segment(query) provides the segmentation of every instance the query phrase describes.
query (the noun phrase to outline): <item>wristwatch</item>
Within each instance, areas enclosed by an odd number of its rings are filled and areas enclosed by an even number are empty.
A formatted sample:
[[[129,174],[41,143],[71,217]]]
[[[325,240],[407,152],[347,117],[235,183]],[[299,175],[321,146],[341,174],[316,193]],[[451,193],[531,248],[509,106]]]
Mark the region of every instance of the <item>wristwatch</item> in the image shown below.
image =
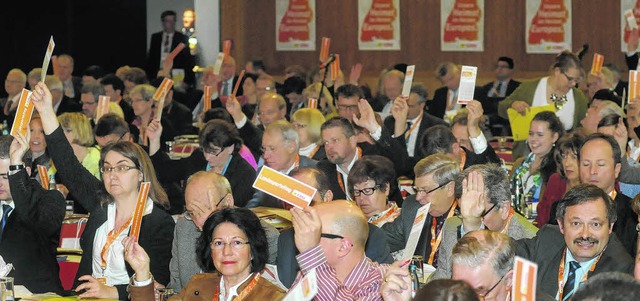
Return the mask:
[[[9,168],[10,171],[17,171],[25,168],[24,164],[20,164],[18,165],[10,165]]]

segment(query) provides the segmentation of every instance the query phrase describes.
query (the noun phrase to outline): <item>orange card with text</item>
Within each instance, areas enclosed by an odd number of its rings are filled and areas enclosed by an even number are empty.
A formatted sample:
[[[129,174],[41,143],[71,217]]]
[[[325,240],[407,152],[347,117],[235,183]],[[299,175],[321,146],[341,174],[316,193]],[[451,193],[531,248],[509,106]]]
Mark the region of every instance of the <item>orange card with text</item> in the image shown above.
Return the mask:
[[[211,109],[211,97],[213,89],[211,86],[204,86],[204,92],[203,101],[204,107],[203,111],[206,112]]]
[[[38,172],[41,182],[42,185],[45,190],[48,190],[49,188],[49,179],[47,171],[47,167],[42,165],[37,165]]]
[[[99,95],[98,105],[96,109],[96,117],[95,115],[96,120],[98,120],[104,115],[109,113],[109,106],[110,98],[111,97],[103,95]]]
[[[231,40],[224,40],[223,43],[223,53],[226,55],[230,55],[231,47]]]
[[[166,60],[174,60],[177,55],[185,48],[185,44],[183,43],[179,43],[176,47],[166,58]]]
[[[145,206],[147,199],[150,187],[150,181],[141,183],[137,200],[136,207],[134,213],[130,232],[128,236],[134,237],[138,239],[140,233],[140,229],[143,215],[145,210]]]
[[[51,58],[51,62],[53,69],[53,74],[57,76],[59,75],[59,69],[57,57],[58,56],[54,55]],[[43,78],[42,80],[44,80]]]
[[[224,53],[219,53],[216,58],[216,61],[213,68],[213,74],[215,75],[219,75],[221,67],[222,66],[225,55]]]
[[[340,69],[340,58],[339,54],[335,54],[335,60],[331,66],[331,80],[335,80],[334,81],[339,77]]]
[[[628,97],[629,101],[634,99],[640,95],[640,71],[633,70],[629,70],[629,88]]]
[[[320,53],[319,58],[320,62],[324,62],[328,59],[329,53],[330,43],[331,39],[326,37],[323,37],[322,40]]]
[[[254,183],[253,184],[253,188],[257,189],[299,208],[303,208],[308,207],[316,192],[316,189],[296,179],[280,173],[277,171],[266,166],[263,166]]]
[[[169,90],[173,85],[173,80],[172,80],[168,78],[164,78],[162,82],[158,88],[156,90],[153,96],[153,99],[157,101],[164,99]]]
[[[232,94],[231,97],[236,97],[236,95],[239,89],[239,87],[244,77],[245,71],[246,70],[242,70],[238,77],[238,79],[235,86]]]
[[[536,286],[538,266],[537,264],[521,257],[515,256],[512,289],[512,300],[527,301],[536,301]]]
[[[27,127],[31,119],[34,109],[33,103],[30,99],[32,93],[28,90],[23,88],[18,105],[16,109],[16,113],[14,121],[10,133],[12,136],[17,137],[18,130],[25,138],[27,131]]]
[[[604,56],[598,53],[594,53],[594,54],[591,71],[590,73],[594,75],[597,75],[602,69],[604,61]]]

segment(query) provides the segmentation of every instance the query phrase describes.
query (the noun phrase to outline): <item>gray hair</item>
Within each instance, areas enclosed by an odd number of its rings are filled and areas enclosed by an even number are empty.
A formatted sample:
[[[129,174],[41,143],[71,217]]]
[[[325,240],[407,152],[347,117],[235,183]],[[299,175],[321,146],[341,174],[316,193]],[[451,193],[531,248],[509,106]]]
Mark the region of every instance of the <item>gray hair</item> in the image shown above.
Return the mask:
[[[63,91],[63,86],[62,82],[59,78],[58,76],[52,75],[47,75],[45,78],[45,83],[48,88],[52,91],[56,90],[59,91]]]
[[[489,264],[498,277],[502,277],[512,270],[514,261],[516,247],[514,241],[505,234],[488,230],[476,230],[468,233],[459,240],[452,249],[452,263],[476,268],[485,264]]]
[[[432,174],[433,176],[433,181],[440,185],[444,184],[451,181],[454,181],[460,172],[459,164],[452,157],[442,154],[432,154],[417,163],[414,168],[415,177],[420,177]]]
[[[510,202],[510,186],[506,172],[501,167],[496,164],[483,164],[479,165],[474,165],[462,171],[457,177],[455,189],[456,198],[460,198],[462,194],[462,181],[468,177],[471,172],[476,171],[482,176],[484,182],[485,196],[490,203],[490,204],[495,205],[500,209]]]
[[[23,85],[26,84],[27,80],[27,76],[22,70],[18,68],[14,68],[9,71],[7,76],[8,78],[8,75],[15,74],[19,76],[21,81]]]
[[[265,130],[265,133],[273,131],[279,132],[282,136],[285,142],[294,142],[297,151],[299,148],[299,139],[298,132],[292,124],[285,120],[278,120],[270,124],[269,124]]]
[[[599,117],[604,117],[612,114],[620,116],[624,118],[625,116],[624,110],[617,104],[616,103],[612,101],[606,100],[607,101],[602,101],[601,108],[599,112]]]
[[[91,82],[93,83],[87,83],[82,85],[81,92],[83,94],[91,93],[93,95],[94,101],[98,101],[99,100],[99,96],[105,94],[105,92],[101,84]]]
[[[153,99],[152,98],[156,90],[156,88],[148,84],[138,84],[140,85],[136,85],[130,92],[130,96],[131,95],[135,93],[140,93],[142,97],[145,101],[149,101]]]
[[[414,83],[411,88],[410,93],[414,93],[418,95],[418,99],[417,104],[426,103],[428,97],[428,93],[425,87],[420,83]]]

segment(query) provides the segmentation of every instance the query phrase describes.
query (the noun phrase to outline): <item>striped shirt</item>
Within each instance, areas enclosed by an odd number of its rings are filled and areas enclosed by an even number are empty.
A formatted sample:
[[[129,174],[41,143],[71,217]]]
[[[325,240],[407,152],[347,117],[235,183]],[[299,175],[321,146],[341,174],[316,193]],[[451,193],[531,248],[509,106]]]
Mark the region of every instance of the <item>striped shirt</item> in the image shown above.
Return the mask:
[[[342,283],[338,278],[335,271],[328,263],[322,248],[319,245],[309,250],[296,256],[301,271],[298,275],[292,287],[296,285],[308,271],[316,269],[318,285],[318,292],[314,300],[320,301],[327,300],[382,300],[380,290],[384,277],[384,273],[389,265],[382,265],[372,261],[365,256],[359,261]]]

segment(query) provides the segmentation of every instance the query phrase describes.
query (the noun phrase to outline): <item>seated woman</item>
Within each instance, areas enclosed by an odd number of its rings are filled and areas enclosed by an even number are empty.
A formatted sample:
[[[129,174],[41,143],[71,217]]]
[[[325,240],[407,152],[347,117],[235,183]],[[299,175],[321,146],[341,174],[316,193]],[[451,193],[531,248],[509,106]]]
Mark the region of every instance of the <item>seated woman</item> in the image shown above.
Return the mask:
[[[156,105],[156,101],[152,98],[157,89],[152,86],[147,84],[141,84],[132,88],[129,95],[135,116],[130,128],[132,140],[141,145],[149,146],[146,132],[149,125],[155,118],[157,109]],[[161,118],[161,122],[164,129],[161,138],[162,146],[167,141],[172,141],[176,134],[172,123],[165,118]]]
[[[92,129],[88,118],[82,113],[64,113],[58,117],[58,120],[67,140],[71,146],[74,154],[78,161],[93,175],[99,179],[100,177],[99,164],[100,154],[100,150],[93,146],[94,144],[94,138]]]
[[[319,161],[326,158],[326,153],[322,142],[321,131],[321,125],[325,122],[325,118],[319,110],[310,108],[303,108],[298,110],[292,115],[291,120],[292,125],[296,128],[300,140],[299,155],[305,156],[314,160]]]
[[[556,172],[556,164],[553,157],[555,144],[558,139],[564,134],[564,128],[559,118],[553,112],[545,111],[535,115],[531,123],[527,143],[531,153],[523,159],[520,159],[515,162],[511,177],[511,194],[516,198],[513,205],[514,209],[528,218],[536,217],[535,206],[538,204],[532,204],[531,208],[527,208],[526,202],[536,203],[543,194],[542,191],[552,173]]]
[[[168,300],[222,300],[226,301],[235,300],[281,300],[286,294],[283,290],[261,276],[268,257],[268,246],[266,236],[259,219],[251,210],[243,208],[227,208],[216,212],[207,219],[203,227],[202,233],[197,243],[196,250],[200,266],[205,273],[194,275],[183,289]],[[144,249],[132,237],[128,237],[123,242],[125,249],[125,258],[129,264],[135,271],[130,288],[131,300],[136,301],[154,301],[153,275],[150,270],[149,263],[149,258]]]
[[[151,124],[148,130],[150,145],[149,151],[153,164],[157,169],[160,180],[165,183],[184,180],[185,184],[188,177],[197,171],[204,170],[215,172],[225,176],[230,182],[236,207],[244,207],[251,198],[254,192],[251,186],[256,177],[256,172],[238,153],[242,145],[242,140],[235,125],[222,120],[211,120],[205,124],[199,135],[200,148],[192,153],[189,157],[178,160],[171,160],[164,152],[160,152],[160,136],[163,130],[157,122]]]
[[[367,218],[369,223],[373,224],[379,227],[396,219],[400,214],[401,209],[397,205],[395,201],[389,201],[389,196],[394,194],[398,189],[395,170],[392,162],[388,158],[381,156],[373,155],[361,157],[363,158],[355,162],[348,175],[348,185],[350,193]]]
[[[549,179],[542,197],[537,207],[536,227],[540,228],[547,223],[553,224],[557,224],[555,217],[555,209],[557,202],[564,196],[565,192],[569,190],[580,183],[578,152],[584,140],[584,135],[578,132],[573,132],[565,135],[557,141],[554,153],[554,159],[558,168],[558,172],[552,174]]]
[[[51,168],[52,166],[50,158],[46,149],[47,145],[46,144],[44,132],[42,127],[42,123],[40,117],[36,115],[37,116],[33,116],[29,124],[30,132],[30,136],[29,147],[32,153],[33,158],[31,166],[31,173],[30,177],[37,180],[40,184],[41,180],[37,166],[40,165],[47,167],[48,173],[52,175],[55,174],[55,168]]]
[[[77,160],[61,126],[60,126],[53,110],[51,94],[45,84],[39,83],[34,91],[32,98],[35,108],[40,114],[49,152],[57,169],[57,173],[69,190],[90,213],[88,221],[80,242],[83,252],[74,286],[80,298],[102,298],[126,300],[128,295],[125,289],[134,270],[125,264],[122,241],[128,234],[132,226],[131,222],[137,203],[140,182],[151,182],[144,210],[139,238],[140,245],[150,251],[151,264],[150,268],[159,283],[166,285],[169,280],[169,264],[173,237],[174,221],[164,210],[169,203],[166,194],[157,181],[154,168],[147,154],[139,145],[126,141],[115,142],[102,149],[100,160],[101,181],[93,176]]]

